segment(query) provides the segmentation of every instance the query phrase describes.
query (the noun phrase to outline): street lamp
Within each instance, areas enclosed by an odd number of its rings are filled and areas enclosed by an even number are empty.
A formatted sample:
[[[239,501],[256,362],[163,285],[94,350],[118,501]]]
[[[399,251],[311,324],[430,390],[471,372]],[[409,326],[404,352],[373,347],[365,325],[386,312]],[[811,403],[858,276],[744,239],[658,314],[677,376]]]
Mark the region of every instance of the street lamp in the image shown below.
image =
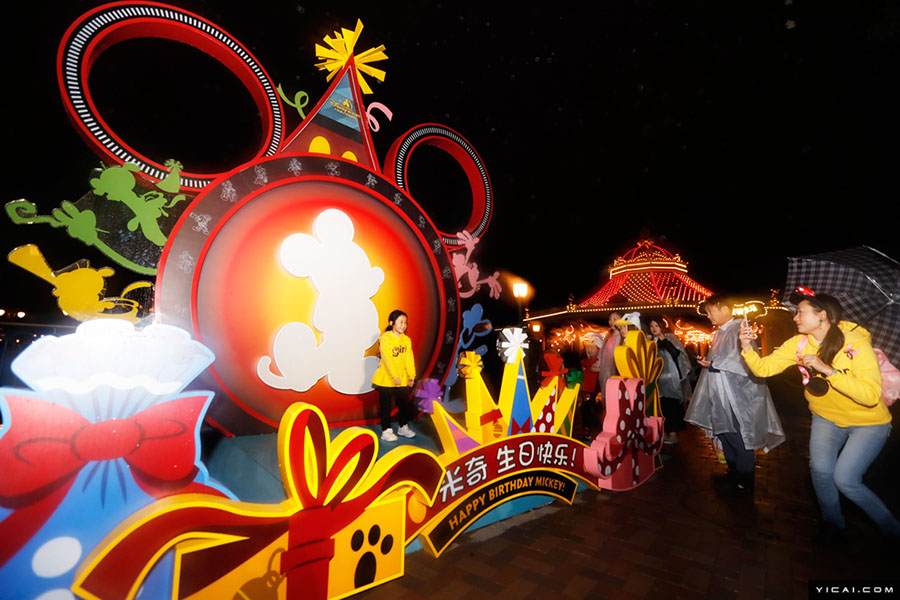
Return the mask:
[[[524,298],[528,296],[528,284],[523,282],[513,283],[513,296],[517,299],[518,313],[518,321],[521,322],[522,320],[522,302]]]

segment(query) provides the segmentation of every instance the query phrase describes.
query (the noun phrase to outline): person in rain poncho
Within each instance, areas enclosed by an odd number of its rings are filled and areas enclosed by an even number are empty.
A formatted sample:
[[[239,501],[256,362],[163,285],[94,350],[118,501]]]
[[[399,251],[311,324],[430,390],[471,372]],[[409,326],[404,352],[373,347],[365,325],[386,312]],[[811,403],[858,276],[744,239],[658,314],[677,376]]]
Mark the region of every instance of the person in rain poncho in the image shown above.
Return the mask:
[[[685,420],[718,437],[722,444],[728,468],[727,474],[715,477],[722,492],[742,495],[752,495],[754,485],[755,449],[762,449],[767,452],[784,441],[784,432],[767,387],[763,381],[752,375],[740,353],[740,321],[732,318],[731,303],[715,293],[702,303],[700,309],[706,313],[712,324],[718,327],[707,357],[697,361],[703,368],[686,415]]]
[[[691,397],[690,384],[687,380],[691,366],[683,345],[675,335],[667,331],[664,317],[652,317],[648,319],[649,339],[657,343],[658,354],[663,360],[663,369],[657,384],[659,389],[661,409],[665,420],[666,444],[674,444],[678,442],[677,434],[685,428],[683,404]]]

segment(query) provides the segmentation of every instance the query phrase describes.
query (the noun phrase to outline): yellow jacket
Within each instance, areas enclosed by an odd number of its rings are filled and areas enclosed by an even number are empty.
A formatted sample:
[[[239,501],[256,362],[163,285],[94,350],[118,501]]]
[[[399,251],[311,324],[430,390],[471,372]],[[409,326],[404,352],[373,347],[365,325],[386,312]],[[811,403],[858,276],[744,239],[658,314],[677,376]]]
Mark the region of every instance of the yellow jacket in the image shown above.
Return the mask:
[[[404,334],[398,335],[391,331],[386,331],[380,337],[379,344],[381,359],[372,380],[373,385],[384,387],[407,387],[410,381],[415,380],[415,367],[410,338]],[[395,377],[400,379],[399,385],[394,382]]]
[[[833,358],[832,365],[837,371],[826,379],[829,384],[829,391],[823,396],[815,397],[806,390],[804,394],[809,404],[810,411],[841,427],[890,423],[891,419],[890,411],[881,399],[882,385],[878,361],[871,344],[869,331],[850,322],[842,321],[838,324],[845,337],[844,347]],[[798,363],[797,355],[798,345],[803,338],[807,338],[806,346],[801,351],[802,355],[817,354],[819,347],[813,337],[801,334],[789,339],[769,355],[761,358],[755,351],[741,352],[751,371],[757,376],[766,377],[777,374]]]

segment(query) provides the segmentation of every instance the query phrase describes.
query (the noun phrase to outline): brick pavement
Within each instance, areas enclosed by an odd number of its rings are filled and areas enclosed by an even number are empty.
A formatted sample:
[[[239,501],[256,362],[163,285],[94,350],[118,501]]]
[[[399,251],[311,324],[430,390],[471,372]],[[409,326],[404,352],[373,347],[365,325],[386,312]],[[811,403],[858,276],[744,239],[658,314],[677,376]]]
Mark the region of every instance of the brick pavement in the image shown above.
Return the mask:
[[[821,549],[810,542],[816,530],[818,511],[808,472],[809,413],[796,388],[776,379],[771,385],[788,438],[782,446],[757,458],[756,489],[753,499],[717,496],[709,476],[723,469],[700,431],[692,427],[680,435],[681,443],[666,448],[665,467],[641,488],[623,493],[586,491],[579,494],[573,506],[558,502],[463,535],[438,560],[418,551],[407,556],[405,577],[356,596],[366,600],[553,598],[705,598],[718,599],[806,598],[808,579],[898,578],[897,552],[883,557],[879,534],[861,511],[845,503],[849,542],[843,547]],[[867,482],[897,513],[897,487],[893,482],[900,439],[895,431],[882,455],[871,468]]]

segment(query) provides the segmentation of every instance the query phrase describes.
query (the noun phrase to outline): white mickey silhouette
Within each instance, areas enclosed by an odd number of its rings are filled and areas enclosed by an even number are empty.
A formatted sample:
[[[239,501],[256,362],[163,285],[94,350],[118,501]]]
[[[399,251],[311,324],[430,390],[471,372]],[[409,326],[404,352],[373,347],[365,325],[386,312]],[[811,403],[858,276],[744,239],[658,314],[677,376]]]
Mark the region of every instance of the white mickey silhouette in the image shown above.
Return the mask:
[[[288,273],[297,277],[309,277],[319,294],[314,308],[313,325],[322,335],[322,343],[317,345],[315,333],[306,323],[294,322],[286,324],[276,334],[273,346],[273,357],[262,356],[257,363],[257,374],[264,383],[278,389],[291,389],[301,392],[308,391],[322,376],[327,376],[329,384],[337,392],[354,395],[370,391],[372,377],[380,360],[375,356],[364,357],[364,352],[377,341],[380,334],[377,311],[371,299],[384,281],[384,271],[378,267],[372,267],[364,250],[353,241],[354,227],[349,217],[340,210],[331,208],[320,212],[313,224],[313,236],[301,233],[292,234],[282,242],[279,252],[279,260]],[[270,369],[273,358],[280,375]]]

